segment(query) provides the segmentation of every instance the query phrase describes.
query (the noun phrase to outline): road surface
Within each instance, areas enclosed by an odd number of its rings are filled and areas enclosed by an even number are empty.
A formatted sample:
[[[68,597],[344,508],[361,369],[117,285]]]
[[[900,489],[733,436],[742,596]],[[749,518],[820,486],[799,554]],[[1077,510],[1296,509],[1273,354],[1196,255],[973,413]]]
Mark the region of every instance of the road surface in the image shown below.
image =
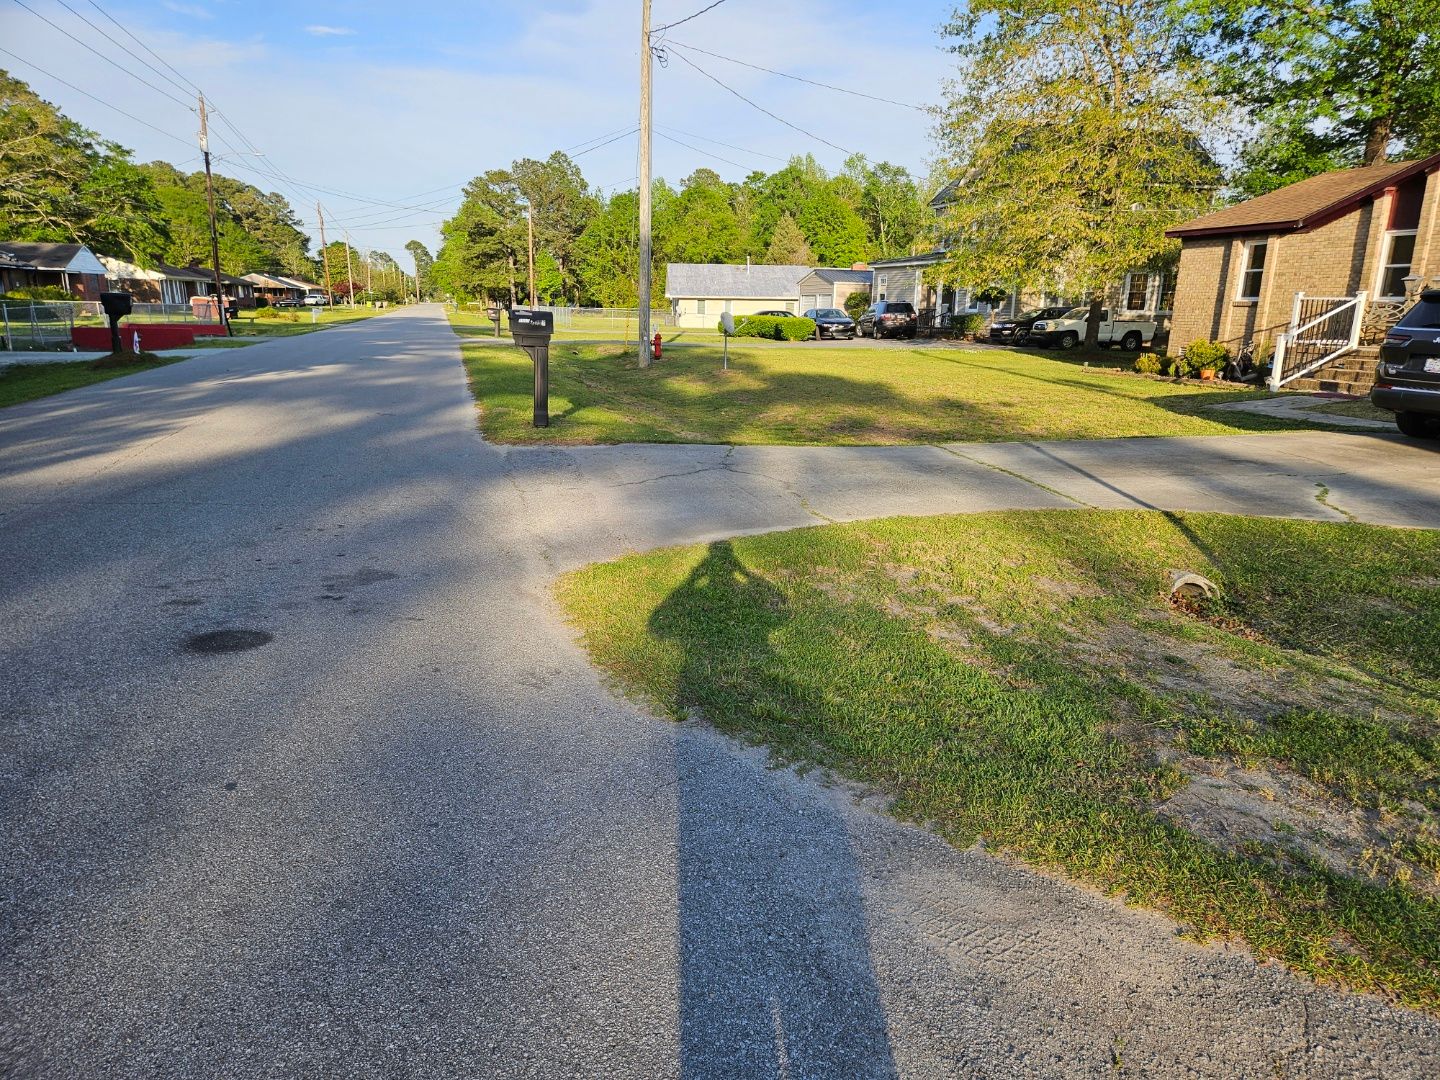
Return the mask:
[[[1109,1075],[1114,1067],[1162,1076],[1433,1076],[1440,1068],[1440,1023],[1369,998],[1316,988],[1235,948],[1188,944],[1168,921],[889,820],[860,793],[767,768],[764,757],[699,726],[662,723],[606,689],[558,616],[548,586],[561,569],[649,545],[876,514],[1073,505],[1154,505],[1440,525],[1435,453],[1372,433],[847,450],[665,447],[502,450],[480,441],[455,342],[438,307],[420,307],[324,332],[214,354],[0,413],[0,658],[5,674],[0,790],[7,822],[0,878],[0,1074],[19,1077],[921,1077]],[[270,636],[254,649],[203,652],[206,636],[220,630]]]

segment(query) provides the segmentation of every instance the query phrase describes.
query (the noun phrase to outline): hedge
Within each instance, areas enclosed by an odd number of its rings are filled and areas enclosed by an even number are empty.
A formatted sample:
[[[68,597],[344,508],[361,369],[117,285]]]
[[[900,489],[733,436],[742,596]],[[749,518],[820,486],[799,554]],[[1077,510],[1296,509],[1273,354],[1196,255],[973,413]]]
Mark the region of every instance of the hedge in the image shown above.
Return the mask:
[[[735,316],[735,331],[734,336],[796,341],[807,340],[815,335],[816,326],[815,321],[807,317],[753,316]],[[717,327],[723,334],[723,323],[717,323]]]

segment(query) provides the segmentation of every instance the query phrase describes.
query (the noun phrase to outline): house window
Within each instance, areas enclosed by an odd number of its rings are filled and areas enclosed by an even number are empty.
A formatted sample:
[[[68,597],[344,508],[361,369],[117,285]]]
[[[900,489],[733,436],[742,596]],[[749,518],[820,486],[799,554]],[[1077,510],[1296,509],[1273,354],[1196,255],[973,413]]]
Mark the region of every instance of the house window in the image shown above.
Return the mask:
[[[1385,240],[1385,255],[1380,268],[1380,281],[1378,292],[1381,297],[1389,299],[1403,299],[1405,295],[1405,278],[1411,274],[1417,235],[1415,231],[1399,231],[1387,233]]]
[[[887,274],[879,274],[877,280],[877,300],[886,300]]]
[[[696,302],[696,314],[703,317],[706,313],[706,300],[702,299],[698,299]]]
[[[1247,301],[1259,301],[1261,293],[1261,288],[1268,250],[1268,240],[1248,241],[1245,246],[1243,269],[1240,278],[1237,299]]]
[[[1135,311],[1143,311],[1147,307],[1150,279],[1149,273],[1132,273],[1127,276],[1126,302],[1126,310]]]
[[[1178,269],[1169,269],[1162,274],[1158,311],[1173,311],[1175,299],[1178,275]]]

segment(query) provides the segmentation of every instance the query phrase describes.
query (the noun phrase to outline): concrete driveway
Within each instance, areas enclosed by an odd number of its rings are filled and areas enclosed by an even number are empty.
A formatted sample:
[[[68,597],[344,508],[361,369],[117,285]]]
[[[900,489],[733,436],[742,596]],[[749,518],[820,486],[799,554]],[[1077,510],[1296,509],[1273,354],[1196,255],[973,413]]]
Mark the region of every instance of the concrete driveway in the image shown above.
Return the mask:
[[[1369,434],[841,450],[699,447],[496,449],[480,442],[453,339],[438,308],[421,307],[315,334],[215,354],[0,413],[0,662],[5,672],[0,787],[7,823],[0,879],[0,1074],[53,1077],[845,1077],[1096,1076],[1123,1067],[1152,1076],[1434,1076],[1440,1069],[1440,1023],[1369,998],[1315,988],[1236,949],[1190,945],[1163,919],[888,820],[857,793],[767,767],[764,758],[699,726],[662,723],[604,688],[550,602],[549,584],[561,568],[655,544],[845,518],[1014,506],[1156,505],[1440,525],[1434,451]],[[245,651],[192,652],[198,634],[248,630],[270,639]]]

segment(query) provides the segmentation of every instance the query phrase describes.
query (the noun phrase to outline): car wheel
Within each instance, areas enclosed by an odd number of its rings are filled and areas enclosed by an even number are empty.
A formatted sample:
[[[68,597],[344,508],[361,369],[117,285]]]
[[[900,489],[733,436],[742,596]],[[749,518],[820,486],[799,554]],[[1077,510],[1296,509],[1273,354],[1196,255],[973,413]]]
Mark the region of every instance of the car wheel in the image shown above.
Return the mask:
[[[1016,346],[1023,346],[1029,343],[1029,331],[1021,329],[1016,331],[1013,341]]]
[[[1079,337],[1077,333],[1073,331],[1062,333],[1058,343],[1062,349],[1074,349],[1079,343]]]
[[[1436,438],[1436,420],[1418,413],[1401,412],[1396,414],[1396,424],[1399,431],[1404,435],[1415,438]]]
[[[1142,336],[1140,332],[1136,331],[1130,331],[1123,336],[1120,345],[1121,349],[1127,351],[1139,351],[1142,344]]]

